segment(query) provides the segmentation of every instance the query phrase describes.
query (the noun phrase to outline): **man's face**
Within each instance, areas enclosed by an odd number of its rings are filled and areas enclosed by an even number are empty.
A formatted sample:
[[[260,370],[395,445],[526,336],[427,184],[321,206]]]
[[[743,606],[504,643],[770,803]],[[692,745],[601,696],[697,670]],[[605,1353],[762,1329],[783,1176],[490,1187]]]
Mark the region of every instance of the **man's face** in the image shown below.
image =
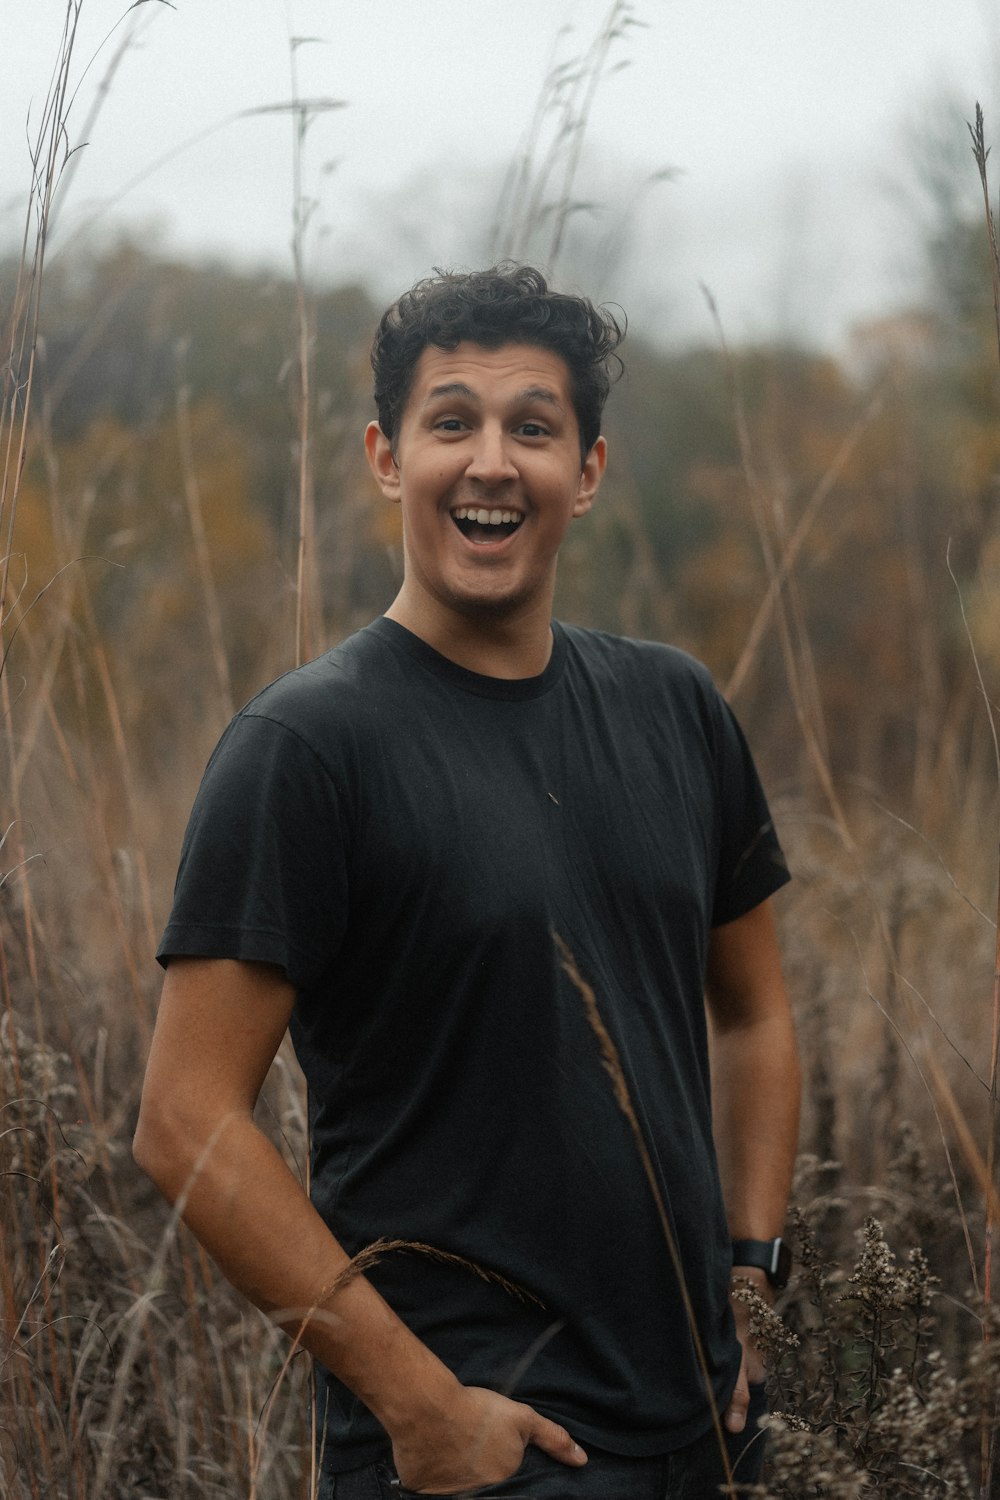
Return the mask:
[[[419,590],[421,605],[460,615],[511,617],[539,607],[550,611],[558,550],[570,521],[589,510],[605,467],[605,443],[600,438],[581,464],[580,435],[571,397],[569,370],[561,357],[541,347],[511,343],[492,349],[466,341],[450,351],[429,345],[419,357],[394,452],[376,423],[365,433],[369,462],[385,495],[402,506],[405,558],[404,591]]]

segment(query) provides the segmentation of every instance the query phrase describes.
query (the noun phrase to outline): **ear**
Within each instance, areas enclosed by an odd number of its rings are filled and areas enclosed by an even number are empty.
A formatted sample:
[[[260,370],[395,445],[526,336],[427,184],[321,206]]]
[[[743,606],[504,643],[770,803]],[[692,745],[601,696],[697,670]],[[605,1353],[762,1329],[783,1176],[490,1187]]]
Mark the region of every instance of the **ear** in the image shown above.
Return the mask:
[[[572,513],[574,518],[582,516],[590,510],[604,474],[607,461],[607,442],[603,436],[599,436],[587,456],[581,473],[579,489]]]
[[[400,500],[400,474],[390,441],[385,435],[377,422],[373,421],[365,429],[364,440],[367,459],[375,480],[385,497],[395,502]]]

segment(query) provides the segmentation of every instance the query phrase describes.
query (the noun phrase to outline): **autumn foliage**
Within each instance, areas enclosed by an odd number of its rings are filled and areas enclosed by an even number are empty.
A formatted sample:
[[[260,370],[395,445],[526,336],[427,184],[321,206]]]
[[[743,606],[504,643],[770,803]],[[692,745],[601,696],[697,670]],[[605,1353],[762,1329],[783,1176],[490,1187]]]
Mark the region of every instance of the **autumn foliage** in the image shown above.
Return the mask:
[[[782,909],[787,959],[809,1073],[798,1233],[815,1262],[785,1311],[812,1354],[779,1353],[788,1408],[847,1477],[818,1494],[864,1493],[850,1476],[863,1463],[882,1465],[879,1495],[911,1494],[890,1472],[912,1400],[938,1400],[952,1378],[975,1405],[984,1384],[967,1362],[982,1349],[984,1186],[980,1153],[989,1115],[989,1026],[998,775],[989,709],[1000,674],[1000,406],[988,287],[974,225],[954,224],[948,286],[934,286],[921,306],[860,330],[842,358],[800,347],[654,349],[634,324],[606,421],[612,461],[598,507],[570,533],[561,563],[558,610],[568,620],[682,644],[710,663],[750,733],[797,879]],[[301,390],[295,368],[296,288],[279,277],[165,262],[132,243],[49,266],[23,467],[16,466],[17,512],[6,508],[0,800],[0,1017],[2,1021],[0,1479],[10,1495],[234,1494],[300,1495],[308,1445],[280,1339],[242,1308],[134,1172],[127,1151],[158,982],[152,956],[197,775],[231,710],[295,660]],[[308,429],[316,524],[310,560],[318,602],[317,651],[385,608],[401,573],[399,521],[368,480],[359,437],[372,412],[366,345],[378,311],[361,286],[312,293]],[[849,1280],[854,1230],[862,1260],[922,1249],[920,1297],[886,1302],[916,1365],[933,1341],[955,1375],[931,1366],[906,1390],[892,1377],[889,1333],[857,1333],[865,1283]],[[304,1126],[293,1066],[283,1057],[268,1091],[268,1123],[300,1168]],[[877,1409],[845,1419],[861,1356],[878,1342]],[[811,1407],[789,1359],[820,1389],[819,1348],[848,1393],[838,1409]],[[978,1407],[953,1433],[971,1473],[983,1428]],[[16,267],[0,268],[0,325],[10,313]],[[803,1455],[786,1434],[775,1445],[793,1475]],[[5,373],[7,412],[17,411],[19,375]],[[944,1291],[934,1329],[927,1307],[936,1275]]]

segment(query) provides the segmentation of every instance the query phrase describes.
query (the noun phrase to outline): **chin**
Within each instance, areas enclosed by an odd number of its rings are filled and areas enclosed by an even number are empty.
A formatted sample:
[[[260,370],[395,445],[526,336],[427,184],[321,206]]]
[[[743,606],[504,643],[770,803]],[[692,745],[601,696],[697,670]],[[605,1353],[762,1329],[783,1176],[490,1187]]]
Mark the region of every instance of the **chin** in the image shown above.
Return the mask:
[[[516,594],[502,594],[491,596],[455,596],[451,602],[451,607],[468,618],[487,620],[499,620],[521,612],[532,605],[531,596]]]

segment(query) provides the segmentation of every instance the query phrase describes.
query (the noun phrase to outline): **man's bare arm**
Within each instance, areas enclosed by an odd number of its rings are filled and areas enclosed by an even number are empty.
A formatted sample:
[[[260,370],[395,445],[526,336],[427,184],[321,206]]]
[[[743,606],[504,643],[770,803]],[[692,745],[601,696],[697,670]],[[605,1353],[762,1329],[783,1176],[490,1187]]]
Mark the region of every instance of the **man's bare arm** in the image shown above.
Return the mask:
[[[516,1470],[530,1441],[569,1465],[582,1463],[585,1457],[565,1431],[528,1407],[487,1390],[464,1387],[396,1315],[362,1275],[329,1294],[350,1261],[282,1157],[252,1121],[258,1093],[286,1029],[295,997],[292,987],[277,967],[226,960],[175,958],[168,967],[149,1060],[134,1147],[135,1158],[171,1202],[181,1201],[183,1219],[236,1287],[295,1335],[306,1322],[301,1342],[370,1408],[391,1437],[397,1469],[406,1488],[449,1493],[500,1480]]]
[[[733,1239],[771,1239],[782,1234],[797,1147],[800,1094],[800,1073],[793,1019],[783,976],[770,901],[764,902],[738,919],[714,929],[710,947],[706,990],[711,1024],[714,1133],[730,1230]],[[745,1381],[763,1378],[762,1362],[747,1340],[745,1308],[736,1305],[737,1326],[746,1353],[745,1368],[726,1419],[732,1430],[742,1430],[748,1397]],[[770,1295],[763,1273],[755,1268],[734,1268],[755,1282],[764,1295]]]

